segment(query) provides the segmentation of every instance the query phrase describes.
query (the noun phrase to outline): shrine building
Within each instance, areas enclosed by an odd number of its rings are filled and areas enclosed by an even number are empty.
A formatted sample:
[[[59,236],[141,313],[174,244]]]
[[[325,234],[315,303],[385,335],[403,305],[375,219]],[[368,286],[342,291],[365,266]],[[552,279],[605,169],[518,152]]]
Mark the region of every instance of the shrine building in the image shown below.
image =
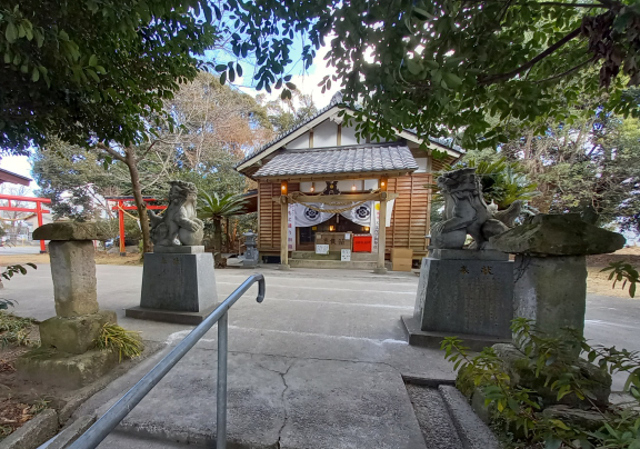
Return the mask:
[[[345,127],[340,111],[353,112],[339,105],[341,98],[338,93],[327,107],[296,127],[282,134],[244,159],[235,169],[257,182],[258,249],[263,260],[279,261],[282,267],[345,268],[374,269],[378,272],[385,272],[385,260],[399,254],[406,258],[410,267],[411,260],[419,260],[426,255],[430,225],[431,192],[427,186],[433,182],[432,173],[462,157],[463,150],[440,139],[430,138],[426,143],[428,150],[421,149],[422,140],[412,131],[399,132],[395,141],[374,143],[356,138],[354,124]],[[445,160],[436,160],[430,155],[433,148],[447,153]]]

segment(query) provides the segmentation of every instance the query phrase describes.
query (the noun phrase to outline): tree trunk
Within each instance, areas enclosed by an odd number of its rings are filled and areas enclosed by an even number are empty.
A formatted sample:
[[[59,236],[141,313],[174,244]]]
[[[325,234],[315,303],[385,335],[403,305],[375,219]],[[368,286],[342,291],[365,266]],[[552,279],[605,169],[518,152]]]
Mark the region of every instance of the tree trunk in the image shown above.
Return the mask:
[[[229,224],[229,218],[225,216],[225,229],[226,243],[225,247],[227,252],[233,252],[233,248],[229,246],[231,246],[231,242]]]
[[[129,170],[132,184],[132,191],[135,201],[139,217],[143,243],[143,253],[151,252],[150,228],[146,210],[146,204],[143,199],[138,169],[137,166],[137,162],[134,156],[134,150],[131,148],[127,148],[126,151],[125,162]]]
[[[213,218],[214,229],[213,242],[214,258],[215,266],[219,266],[221,261],[222,241],[222,222],[221,218]]]

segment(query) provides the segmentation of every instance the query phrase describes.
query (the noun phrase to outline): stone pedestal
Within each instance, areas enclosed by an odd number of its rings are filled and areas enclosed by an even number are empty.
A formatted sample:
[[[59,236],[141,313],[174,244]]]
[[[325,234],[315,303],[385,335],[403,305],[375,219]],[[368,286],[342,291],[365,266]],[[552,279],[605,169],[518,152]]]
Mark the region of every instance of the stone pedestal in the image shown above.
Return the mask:
[[[464,340],[464,344],[475,350],[498,342],[509,341],[511,336],[510,323],[513,317],[513,262],[508,261],[508,255],[495,251],[449,250],[434,250],[429,258],[423,258],[418,289],[413,317],[402,317],[411,344],[438,347],[445,336],[456,336]]]
[[[205,253],[203,246],[157,248],[155,253],[145,253],[142,286],[140,307],[131,308],[126,310],[126,316],[135,318],[189,324],[199,324],[217,304],[217,293],[215,280],[214,261],[211,253]]]
[[[537,329],[550,335],[554,335],[564,328],[572,328],[578,330],[582,336],[584,325],[584,320],[586,307],[587,273],[585,256],[536,257],[525,255],[517,255],[515,259],[514,290],[514,296],[515,316],[535,320]]]
[[[41,322],[39,326],[41,343],[41,348],[54,348],[67,353],[74,354],[81,354],[93,348],[96,339],[99,337],[102,326],[107,323],[118,323],[115,311],[99,311],[93,314],[70,318],[54,317]]]

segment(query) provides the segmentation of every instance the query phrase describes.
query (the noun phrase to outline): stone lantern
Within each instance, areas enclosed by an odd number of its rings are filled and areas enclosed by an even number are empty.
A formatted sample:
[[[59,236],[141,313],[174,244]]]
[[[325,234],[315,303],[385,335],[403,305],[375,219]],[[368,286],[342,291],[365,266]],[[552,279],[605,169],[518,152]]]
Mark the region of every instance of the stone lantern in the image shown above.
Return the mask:
[[[18,360],[19,369],[34,377],[41,377],[72,385],[83,385],[106,373],[117,363],[118,355],[111,351],[104,351],[93,349],[104,323],[116,323],[116,315],[114,311],[100,310],[97,298],[97,282],[93,240],[101,240],[109,238],[94,223],[54,222],[37,228],[33,233],[33,240],[50,240],[49,247],[56,316],[42,322],[39,326],[41,342],[41,348],[29,352]]]
[[[573,328],[583,335],[586,304],[587,273],[585,256],[589,255],[613,252],[623,247],[626,241],[622,235],[598,227],[582,221],[578,214],[549,215],[540,214],[521,226],[512,229],[491,240],[494,247],[505,252],[515,254],[514,275],[514,316],[535,320],[537,329],[550,336],[561,336],[562,328]]]

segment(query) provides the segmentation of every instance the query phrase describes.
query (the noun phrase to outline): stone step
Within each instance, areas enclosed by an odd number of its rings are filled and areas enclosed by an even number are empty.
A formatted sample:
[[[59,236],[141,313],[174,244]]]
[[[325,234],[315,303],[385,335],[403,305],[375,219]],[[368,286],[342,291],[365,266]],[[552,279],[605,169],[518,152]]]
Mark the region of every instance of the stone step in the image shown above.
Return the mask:
[[[300,259],[290,259],[289,264],[291,268],[312,268],[335,269],[349,269],[372,270],[377,267],[377,261],[353,261],[345,262],[338,260],[322,260]]]
[[[501,447],[498,440],[491,430],[476,414],[467,400],[456,388],[448,382],[444,383],[434,379],[412,379],[406,385],[408,394],[426,443],[430,449],[497,449]]]
[[[341,257],[341,252],[337,251],[332,251],[325,255],[321,254],[317,254],[312,251],[293,251],[291,259],[318,260],[335,260],[340,261]],[[351,261],[377,261],[377,253],[361,252],[351,252]]]
[[[438,389],[415,385],[408,383],[406,387],[425,441],[430,449],[463,449],[463,446],[452,418],[442,397]]]

